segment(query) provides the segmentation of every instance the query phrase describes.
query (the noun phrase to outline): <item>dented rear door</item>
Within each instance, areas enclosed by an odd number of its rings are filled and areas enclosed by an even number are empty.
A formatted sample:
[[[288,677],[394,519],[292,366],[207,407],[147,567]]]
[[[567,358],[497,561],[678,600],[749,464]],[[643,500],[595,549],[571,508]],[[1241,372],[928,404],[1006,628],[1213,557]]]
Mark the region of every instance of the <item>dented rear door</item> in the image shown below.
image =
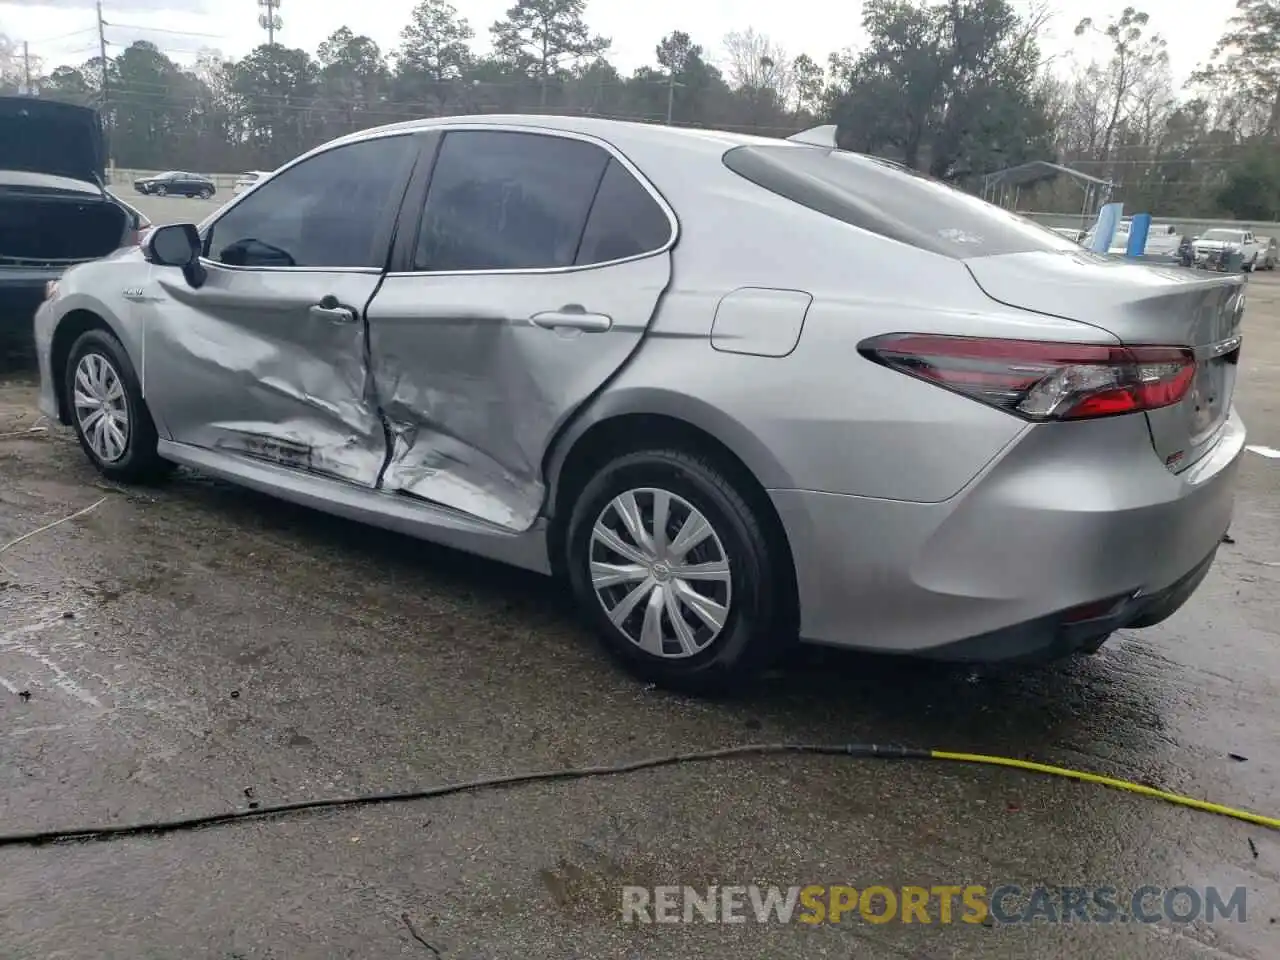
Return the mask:
[[[397,258],[368,310],[374,383],[392,441],[381,489],[438,503],[510,530],[526,530],[535,523],[544,501],[543,458],[555,434],[576,409],[609,380],[638,347],[670,279],[670,248],[677,232],[674,214],[624,158],[589,137],[490,128],[446,132],[418,202],[419,223],[406,208]]]

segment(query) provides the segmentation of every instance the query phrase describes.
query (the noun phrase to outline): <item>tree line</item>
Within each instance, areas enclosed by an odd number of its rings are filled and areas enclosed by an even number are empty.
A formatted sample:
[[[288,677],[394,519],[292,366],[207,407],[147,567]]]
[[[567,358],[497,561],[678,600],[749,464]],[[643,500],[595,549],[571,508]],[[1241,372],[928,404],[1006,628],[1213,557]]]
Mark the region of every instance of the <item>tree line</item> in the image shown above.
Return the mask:
[[[420,0],[391,51],[344,25],[312,52],[278,43],[258,47],[237,61],[206,50],[190,68],[178,64],[154,44],[138,41],[111,58],[57,66],[32,78],[40,96],[100,105],[114,163],[125,168],[190,168],[214,173],[273,167],[312,146],[351,131],[414,117],[501,112],[589,115],[785,136],[817,123],[838,122],[843,146],[895,159],[934,176],[978,190],[983,175],[1036,159],[1067,165],[1113,184],[1111,198],[1167,216],[1230,216],[1271,220],[1280,210],[1280,0],[1237,0],[1236,12],[1212,56],[1183,88],[1174,84],[1165,43],[1150,15],[1131,6],[1111,22],[1079,21],[1076,35],[1100,38],[1106,55],[1067,71],[1046,57],[1038,38],[1049,17],[1046,7],[1018,9],[1008,0],[866,0],[863,13],[865,43],[820,57],[790,51],[750,27],[728,33],[713,49],[674,29],[657,44],[652,62],[624,76],[609,59],[610,40],[591,31],[584,0],[519,0],[489,29],[491,52],[475,52],[476,28],[446,0]],[[1016,199],[1020,209],[1080,209],[1080,186],[1061,180],[1028,188]],[[0,35],[0,90],[12,90],[27,79],[14,44]]]

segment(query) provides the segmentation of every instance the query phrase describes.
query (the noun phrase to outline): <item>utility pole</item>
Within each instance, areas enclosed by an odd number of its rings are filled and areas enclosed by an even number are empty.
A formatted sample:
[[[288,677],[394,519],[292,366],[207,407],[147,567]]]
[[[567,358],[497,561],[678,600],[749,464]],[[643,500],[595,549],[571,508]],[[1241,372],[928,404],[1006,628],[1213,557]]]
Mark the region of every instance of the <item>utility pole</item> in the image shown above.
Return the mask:
[[[677,87],[683,87],[685,84],[679,83],[675,80],[675,71],[669,71],[666,122],[668,126],[672,125],[673,120],[674,92]]]
[[[105,28],[106,24],[103,18],[102,5],[102,0],[96,0],[97,23],[101,72],[101,102],[104,109],[106,104],[108,95],[108,65],[106,53]]]
[[[101,74],[101,84],[99,111],[103,118],[102,125],[102,134],[104,154],[103,160],[106,167],[111,167],[110,127],[106,120],[108,96],[109,92],[109,77],[105,35],[105,24],[102,8],[102,0],[96,0],[96,8]]]
[[[32,89],[30,65],[29,45],[27,41],[23,41],[23,48],[24,74],[24,92],[27,96],[32,94]]]

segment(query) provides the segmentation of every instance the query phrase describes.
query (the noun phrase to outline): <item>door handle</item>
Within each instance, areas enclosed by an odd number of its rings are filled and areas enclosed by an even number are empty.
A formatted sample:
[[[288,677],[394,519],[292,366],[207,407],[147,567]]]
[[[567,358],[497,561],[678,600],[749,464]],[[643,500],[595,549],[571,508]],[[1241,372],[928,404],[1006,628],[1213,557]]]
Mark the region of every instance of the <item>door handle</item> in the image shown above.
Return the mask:
[[[566,310],[548,311],[536,314],[530,318],[534,325],[547,329],[571,329],[594,333],[606,332],[612,328],[612,318],[604,314],[590,313],[580,310]]]
[[[309,316],[315,320],[322,320],[337,323],[354,323],[357,318],[356,311],[351,308],[341,305],[337,299],[331,295],[327,295],[317,304],[312,305],[309,309]]]

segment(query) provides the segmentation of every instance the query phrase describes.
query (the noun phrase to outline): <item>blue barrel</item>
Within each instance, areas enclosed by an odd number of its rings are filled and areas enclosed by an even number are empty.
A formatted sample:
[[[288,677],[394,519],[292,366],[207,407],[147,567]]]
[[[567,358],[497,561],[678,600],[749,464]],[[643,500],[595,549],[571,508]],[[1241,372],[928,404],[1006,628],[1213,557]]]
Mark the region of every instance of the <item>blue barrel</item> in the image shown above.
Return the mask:
[[[1152,219],[1150,213],[1134,214],[1131,220],[1126,251],[1126,256],[1135,258],[1143,255],[1148,237]]]

